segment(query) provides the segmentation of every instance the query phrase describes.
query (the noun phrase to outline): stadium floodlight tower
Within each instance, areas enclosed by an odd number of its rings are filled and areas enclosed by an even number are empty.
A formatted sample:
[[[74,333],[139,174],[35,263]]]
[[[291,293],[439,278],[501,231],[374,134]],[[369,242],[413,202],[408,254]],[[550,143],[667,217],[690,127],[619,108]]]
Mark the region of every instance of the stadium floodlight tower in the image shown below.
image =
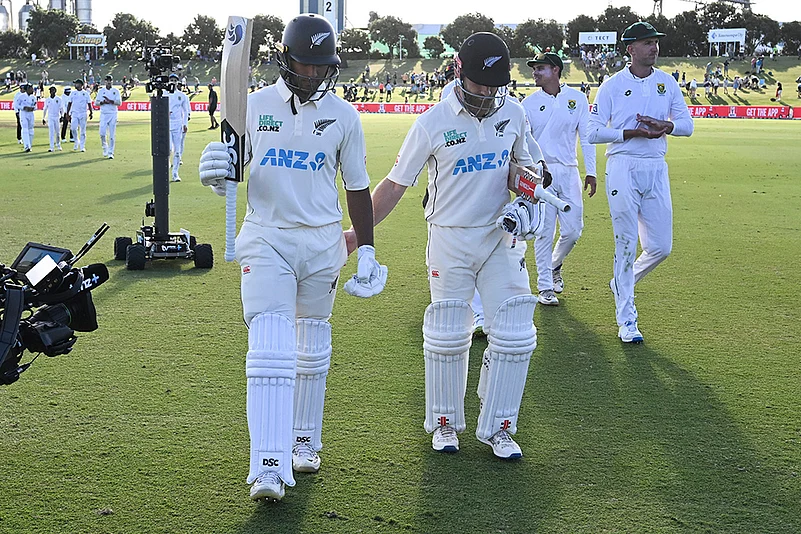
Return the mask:
[[[184,229],[176,233],[169,233],[169,160],[170,150],[169,133],[170,129],[169,108],[169,97],[163,92],[169,85],[168,72],[172,72],[180,60],[177,56],[173,56],[171,47],[158,45],[151,46],[145,45],[142,59],[151,77],[146,86],[147,92],[151,94],[151,142],[153,173],[153,187],[154,199],[145,204],[145,217],[155,217],[153,226],[143,224],[137,232],[135,241],[128,237],[116,237],[114,244],[114,257],[118,260],[125,260],[127,270],[143,270],[148,260],[163,259],[192,259],[196,268],[211,268],[213,264],[213,252],[210,244],[198,244],[195,237]]]

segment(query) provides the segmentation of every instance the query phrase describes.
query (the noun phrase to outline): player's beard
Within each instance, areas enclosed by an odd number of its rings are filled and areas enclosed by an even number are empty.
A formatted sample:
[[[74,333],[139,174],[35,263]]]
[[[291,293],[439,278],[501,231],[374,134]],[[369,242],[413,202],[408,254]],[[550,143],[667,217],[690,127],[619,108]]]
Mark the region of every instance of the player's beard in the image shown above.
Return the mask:
[[[298,98],[302,102],[313,100],[319,100],[324,94],[335,86],[339,73],[338,67],[334,66],[328,66],[326,73],[323,77],[316,77],[300,75],[291,70],[287,69],[284,78],[287,85],[290,89]]]
[[[489,117],[498,111],[504,104],[508,91],[506,87],[499,88],[494,95],[486,96],[480,95],[466,90],[462,84],[457,82],[457,86],[455,90],[457,97],[466,111],[480,120]]]

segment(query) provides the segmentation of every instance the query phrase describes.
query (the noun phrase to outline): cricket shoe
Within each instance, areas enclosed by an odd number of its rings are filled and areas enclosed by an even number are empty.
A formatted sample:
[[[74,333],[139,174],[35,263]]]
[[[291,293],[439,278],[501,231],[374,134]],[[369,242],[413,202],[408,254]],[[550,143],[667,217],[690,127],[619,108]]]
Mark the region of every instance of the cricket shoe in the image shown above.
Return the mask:
[[[62,145],[58,145],[57,150],[59,151],[63,151],[62,147],[60,146]]]
[[[522,457],[522,451],[518,444],[514,441],[509,433],[504,430],[500,430],[484,442],[488,444],[492,447],[493,452],[496,457],[506,460],[514,460]]]
[[[627,321],[624,325],[620,326],[618,335],[622,342],[627,343],[642,343],[644,340],[642,333],[638,329],[636,321]]]
[[[24,151],[25,152],[31,152],[31,148],[27,147],[29,148],[25,148]]]
[[[177,175],[173,175],[172,180],[172,182],[181,182],[181,180],[179,176]]]
[[[107,157],[109,158],[107,159],[114,159],[114,155],[111,153],[109,153]]]
[[[434,432],[432,436],[432,448],[436,451],[440,452],[453,453],[458,452],[459,448],[459,443],[457,434],[454,428],[448,425],[443,426],[439,426]]]
[[[538,303],[548,306],[559,306],[559,301],[555,294],[554,289],[547,289],[539,292],[538,299]]]
[[[483,314],[474,314],[473,319],[473,323],[471,329],[471,335],[478,337],[482,337],[486,336],[486,332],[484,330],[484,318]]]
[[[281,500],[285,494],[285,486],[279,475],[276,472],[271,471],[261,473],[256,479],[250,489],[250,496],[252,500],[266,499],[269,500]]]
[[[48,152],[52,152],[55,150],[51,149],[48,149]]]
[[[318,454],[307,444],[304,443],[295,445],[292,450],[292,460],[293,470],[297,472],[316,473],[319,469],[321,464],[321,460]]]
[[[79,150],[82,152],[86,152],[86,151],[85,147],[83,147]]]
[[[561,272],[561,267],[552,270],[552,277],[554,289],[554,293],[560,294],[564,291],[564,283]]]

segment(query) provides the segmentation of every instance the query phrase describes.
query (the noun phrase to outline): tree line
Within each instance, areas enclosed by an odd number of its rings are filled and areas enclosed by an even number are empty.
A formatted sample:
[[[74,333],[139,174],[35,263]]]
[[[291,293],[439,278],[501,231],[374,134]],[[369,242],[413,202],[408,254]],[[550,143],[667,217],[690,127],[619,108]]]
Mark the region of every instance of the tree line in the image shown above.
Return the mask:
[[[708,52],[708,30],[720,28],[745,28],[747,32],[746,53],[753,52],[757,46],[763,45],[771,47],[783,42],[785,54],[801,54],[801,21],[780,23],[768,17],[721,2],[707,4],[701,11],[689,10],[670,18],[659,15],[639,16],[629,7],[609,7],[597,17],[580,15],[565,24],[543,19],[529,19],[513,27],[496,26],[492,18],[479,13],[461,15],[440,29],[440,34],[426,37],[421,51],[414,26],[396,17],[370,12],[367,29],[346,29],[341,33],[340,42],[343,56],[350,59],[387,57],[432,58],[442,58],[447,46],[456,51],[466,37],[477,31],[495,32],[505,40],[513,57],[530,57],[537,52],[549,48],[575,54],[579,48],[579,32],[598,31],[616,31],[619,35],[625,27],[639,20],[646,20],[667,35],[661,42],[661,56],[702,56]],[[153,24],[126,13],[118,13],[102,32],[107,37],[107,55],[129,60],[139,57],[143,43],[153,44],[160,43],[173,45],[175,53],[183,58],[217,58],[221,51],[224,28],[219,27],[213,17],[198,14],[181,35],[170,33],[163,36]],[[36,8],[31,13],[27,32],[9,31],[0,33],[0,58],[28,57],[31,53],[50,58],[68,57],[67,40],[78,33],[101,33],[96,27],[82,26],[74,15],[61,11]],[[255,15],[250,59],[268,58],[273,43],[280,41],[284,28],[283,20],[273,15]],[[389,51],[382,54],[373,49],[374,43],[382,43]]]

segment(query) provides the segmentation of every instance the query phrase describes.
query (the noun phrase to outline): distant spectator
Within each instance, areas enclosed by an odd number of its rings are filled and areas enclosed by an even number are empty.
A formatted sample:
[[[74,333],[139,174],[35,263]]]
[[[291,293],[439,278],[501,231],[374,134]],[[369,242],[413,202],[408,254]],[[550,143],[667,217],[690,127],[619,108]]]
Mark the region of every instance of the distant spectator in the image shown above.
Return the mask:
[[[775,99],[780,102],[782,95],[782,86],[781,82],[777,82],[777,85]]]

